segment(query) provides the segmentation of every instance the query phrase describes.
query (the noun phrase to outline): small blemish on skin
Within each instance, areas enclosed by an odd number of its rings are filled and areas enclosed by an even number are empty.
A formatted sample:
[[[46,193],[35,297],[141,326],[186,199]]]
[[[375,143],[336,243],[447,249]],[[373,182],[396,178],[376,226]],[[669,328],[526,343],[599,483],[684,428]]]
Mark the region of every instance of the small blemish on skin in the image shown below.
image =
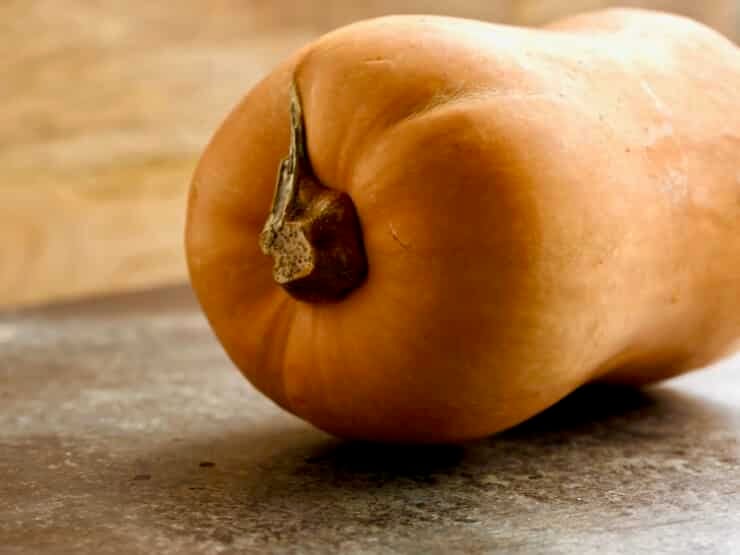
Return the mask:
[[[657,111],[662,114],[667,115],[671,112],[666,105],[660,97],[659,97],[648,83],[642,80],[641,85],[644,92],[651,98]]]
[[[387,65],[389,66],[393,64],[392,60],[379,56],[370,58],[363,61],[364,64],[368,66]]]
[[[401,240],[392,223],[389,223],[389,229],[391,234],[394,239],[402,248],[406,249],[410,248],[410,245]]]

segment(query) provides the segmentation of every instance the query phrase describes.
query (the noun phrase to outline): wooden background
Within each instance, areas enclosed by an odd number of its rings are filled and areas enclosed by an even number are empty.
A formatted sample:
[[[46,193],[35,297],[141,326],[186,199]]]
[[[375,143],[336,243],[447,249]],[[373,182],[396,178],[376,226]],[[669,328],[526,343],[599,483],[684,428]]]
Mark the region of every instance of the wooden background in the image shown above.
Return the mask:
[[[614,3],[601,0],[181,0],[173,3],[140,0],[1,0],[0,5],[0,285],[0,306],[34,303],[62,297],[142,287],[186,279],[182,238],[186,190],[197,156],[220,121],[242,94],[280,59],[315,36],[353,20],[390,13],[436,13],[523,24],[534,24],[573,12],[605,6]],[[619,2],[681,12],[702,20],[737,40],[740,32],[740,2],[735,0]]]

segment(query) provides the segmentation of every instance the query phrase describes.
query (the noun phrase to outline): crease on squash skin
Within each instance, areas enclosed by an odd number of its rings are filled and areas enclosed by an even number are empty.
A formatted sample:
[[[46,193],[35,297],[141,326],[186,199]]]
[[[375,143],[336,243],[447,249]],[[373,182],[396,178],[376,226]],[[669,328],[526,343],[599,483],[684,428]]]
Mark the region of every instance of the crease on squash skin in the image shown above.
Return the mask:
[[[274,257],[273,279],[297,300],[308,302],[331,302],[340,300],[363,283],[368,273],[368,267],[359,218],[353,202],[347,193],[330,189],[319,182],[312,169],[306,145],[305,123],[301,101],[296,82],[294,78],[290,86],[290,145],[288,155],[280,161],[271,210],[259,238],[259,244],[263,253]]]

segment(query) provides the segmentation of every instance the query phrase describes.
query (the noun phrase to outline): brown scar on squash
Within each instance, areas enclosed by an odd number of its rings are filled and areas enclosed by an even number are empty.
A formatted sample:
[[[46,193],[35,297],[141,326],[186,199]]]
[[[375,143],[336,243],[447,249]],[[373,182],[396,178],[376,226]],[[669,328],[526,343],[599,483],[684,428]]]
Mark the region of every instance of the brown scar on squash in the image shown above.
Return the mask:
[[[295,298],[307,302],[325,302],[338,301],[362,284],[367,275],[368,268],[359,218],[353,202],[348,194],[325,187],[315,176],[307,152],[303,109],[295,81],[290,86],[290,146],[288,155],[279,163],[271,211],[259,237],[259,244],[263,253],[274,257],[273,279]]]

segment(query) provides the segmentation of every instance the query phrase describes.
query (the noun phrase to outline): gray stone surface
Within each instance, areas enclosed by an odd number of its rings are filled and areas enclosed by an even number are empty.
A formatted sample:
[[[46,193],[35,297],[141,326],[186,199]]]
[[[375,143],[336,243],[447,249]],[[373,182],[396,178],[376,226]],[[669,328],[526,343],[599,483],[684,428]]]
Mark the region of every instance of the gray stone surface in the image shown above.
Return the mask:
[[[171,289],[0,315],[0,553],[348,553],[740,553],[740,358],[643,392],[603,386],[584,388],[530,423],[501,435],[459,447],[411,448],[358,444],[335,440],[282,412],[250,388],[221,352],[187,289]]]

